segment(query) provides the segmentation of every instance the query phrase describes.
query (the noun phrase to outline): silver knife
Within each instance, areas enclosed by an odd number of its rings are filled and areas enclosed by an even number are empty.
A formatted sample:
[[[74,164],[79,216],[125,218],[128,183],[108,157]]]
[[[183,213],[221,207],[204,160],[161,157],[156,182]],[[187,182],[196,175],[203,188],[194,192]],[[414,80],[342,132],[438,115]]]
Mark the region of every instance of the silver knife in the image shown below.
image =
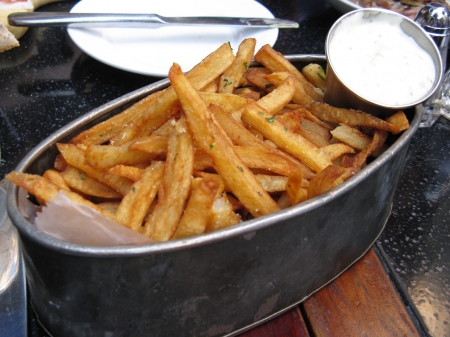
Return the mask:
[[[36,27],[59,27],[57,26],[80,27],[111,28],[157,28],[168,25],[189,26],[195,25],[238,26],[252,28],[298,28],[299,24],[297,22],[281,19],[273,18],[248,18],[226,17],[166,17],[155,14],[137,14],[81,13],[41,12],[32,12],[28,13],[13,13],[8,16],[10,26]]]

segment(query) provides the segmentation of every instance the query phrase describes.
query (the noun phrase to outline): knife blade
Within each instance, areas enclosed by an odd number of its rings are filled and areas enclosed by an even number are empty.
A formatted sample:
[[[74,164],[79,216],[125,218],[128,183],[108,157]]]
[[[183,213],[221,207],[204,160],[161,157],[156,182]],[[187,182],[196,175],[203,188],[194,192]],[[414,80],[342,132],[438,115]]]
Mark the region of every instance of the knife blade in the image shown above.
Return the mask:
[[[170,25],[187,26],[201,26],[205,25],[210,26],[229,26],[253,28],[298,28],[299,24],[293,21],[275,18],[265,18],[211,17],[167,17],[156,14],[133,14],[111,13],[72,13],[50,12],[33,12],[29,13],[13,13],[8,16],[8,21],[11,26],[33,27],[72,27],[119,28],[157,28]]]

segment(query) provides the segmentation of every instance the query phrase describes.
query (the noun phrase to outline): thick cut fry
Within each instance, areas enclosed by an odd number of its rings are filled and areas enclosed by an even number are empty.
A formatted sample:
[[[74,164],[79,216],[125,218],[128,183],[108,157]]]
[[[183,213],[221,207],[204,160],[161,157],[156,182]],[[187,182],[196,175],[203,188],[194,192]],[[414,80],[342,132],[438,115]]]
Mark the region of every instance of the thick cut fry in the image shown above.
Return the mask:
[[[323,101],[323,97],[318,93],[313,85],[303,76],[301,72],[280,53],[276,52],[270,45],[264,45],[255,55],[255,60],[262,64],[273,72],[288,72],[294,76],[303,86],[305,91],[314,101],[321,102]]]
[[[71,191],[69,186],[67,184],[64,179],[59,172],[51,169],[44,171],[43,177],[45,178],[56,185],[59,189],[67,191]]]
[[[319,124],[304,117],[302,121],[301,126],[305,129],[312,131],[318,134],[323,138],[328,141],[332,138],[331,137],[330,129],[326,128]],[[300,114],[304,115],[300,112]]]
[[[175,239],[186,237],[203,233],[205,231],[211,211],[211,208],[221,184],[220,178],[214,178],[211,174],[201,179],[200,183],[193,190],[183,215],[177,228],[172,238]]]
[[[146,222],[142,233],[157,241],[167,241],[172,237],[177,227],[182,215],[185,203],[189,194],[191,183],[191,178],[193,170],[194,152],[192,139],[186,127],[186,122],[184,116],[177,122],[176,129],[169,141],[167,157],[165,164],[163,182],[158,193],[158,201],[152,213]]]
[[[108,173],[109,173],[121,176],[125,178],[127,178],[133,181],[135,181],[139,180],[142,173],[143,173],[143,169],[137,167],[124,165],[117,165],[108,169]]]
[[[238,87],[241,79],[243,75],[248,68],[252,60],[255,48],[256,42],[255,38],[248,38],[243,40],[239,46],[235,59],[231,66],[225,70],[223,74],[220,77],[218,89],[218,93],[232,93],[234,89]]]
[[[300,128],[295,131],[295,132],[299,134],[316,146],[320,148],[321,148],[330,144],[329,140],[326,139],[319,134],[305,127],[305,122]]]
[[[345,154],[351,154],[355,153],[355,152],[354,148],[342,143],[335,143],[322,147],[321,150],[324,151],[328,155],[331,161],[333,161]]]
[[[61,172],[61,176],[64,180],[68,186],[75,190],[83,193],[87,195],[92,196],[109,199],[121,198],[122,194],[118,192],[111,187],[91,177],[87,174],[78,169],[71,166],[68,166],[65,171]]]
[[[294,79],[293,84],[295,89],[293,97],[292,96],[292,101],[303,106],[308,107],[314,100],[306,92],[303,85],[296,79]],[[287,72],[275,72],[266,76],[267,81],[268,81],[272,84],[277,87],[281,85],[288,77],[293,76]]]
[[[396,131],[399,129],[395,126],[379,118],[364,112],[357,110],[345,109],[341,108],[337,108],[324,103],[312,102],[308,108],[314,115],[320,119],[331,122],[345,124],[351,126],[361,126],[370,127],[382,130],[389,131]]]
[[[134,183],[128,193],[123,198],[115,214],[118,222],[123,225],[137,232],[141,232],[141,226],[151,204],[154,200],[162,180],[164,166],[162,162],[156,162],[146,169],[145,169],[139,180]]]
[[[269,148],[262,139],[254,136],[245,126],[238,122],[229,114],[219,107],[214,105],[210,105],[208,109],[212,113],[214,117],[231,140],[235,145],[264,149]]]
[[[233,207],[226,193],[223,193],[221,196],[217,197],[213,203],[205,232],[209,232],[234,225],[241,221],[241,217],[233,211]]]
[[[280,148],[297,158],[317,172],[321,172],[326,167],[332,164],[328,157],[328,156],[313,144],[301,136],[290,131],[286,128],[271,115],[264,111],[261,107],[254,103],[249,103],[242,114],[242,118],[244,122],[250,125],[259,131],[268,139],[274,143]]]
[[[124,130],[120,132],[121,136],[117,138],[127,142],[135,138],[148,135],[154,130],[158,128],[166,122],[176,114],[176,109],[170,109],[177,98],[175,92],[171,86],[163,91],[161,95],[156,99],[154,103],[149,106],[142,112],[137,115],[130,124]],[[235,57],[229,45],[226,42],[215,51],[209,55],[191,70],[186,75],[192,83],[196,89],[201,89],[218,77],[226,69],[231,65]]]
[[[303,115],[304,119],[306,119],[313,122],[322,127],[326,129],[331,130],[335,128],[335,125],[321,120],[314,115],[308,110],[303,106],[299,104],[287,104],[286,107],[287,108],[298,111]]]
[[[87,164],[96,169],[107,169],[116,165],[131,165],[148,162],[155,159],[158,159],[158,154],[139,151],[130,149],[130,143],[128,143],[120,146],[106,145],[89,145],[85,152],[85,159]]]
[[[189,129],[194,137],[197,145],[211,157],[214,163],[214,167],[224,180],[226,184],[243,205],[256,217],[274,212],[279,209],[274,201],[261,187],[252,173],[236,154],[227,139],[224,138],[214,123],[210,114],[204,102],[186,77],[182,72],[180,67],[175,63],[171,68],[169,74],[169,78],[177,93],[187,119]]]
[[[167,151],[169,137],[163,136],[152,135],[138,139],[135,143],[130,144],[129,149],[147,153],[153,155],[151,156],[165,158]]]
[[[357,129],[351,127],[343,124],[331,131],[332,136],[339,141],[348,145],[351,147],[361,151],[365,148],[371,143],[372,139],[368,136]]]
[[[266,80],[265,76],[270,74],[271,72],[269,69],[260,67],[255,67],[257,68],[251,68],[245,73],[244,77],[251,83],[257,87],[266,91],[269,92],[273,91],[276,88],[273,84]]]
[[[388,134],[387,131],[379,130],[375,130],[374,135],[372,141],[366,148],[359,152],[356,156],[352,157],[345,156],[342,160],[343,167],[351,167],[362,168],[366,161],[369,156],[381,148],[387,138]]]
[[[306,66],[302,68],[302,73],[308,81],[314,85],[316,87],[320,89],[324,92],[325,91],[326,75],[324,70],[323,67],[318,64],[314,63],[311,63]]]
[[[96,145],[104,143],[114,136],[126,125],[134,119],[137,115],[143,111],[149,106],[154,103],[157,98],[163,93],[161,92],[156,92],[139,101],[119,114],[112,117],[103,122],[100,123],[87,130],[82,132],[71,140],[72,145],[80,143],[88,145]]]
[[[391,131],[394,135],[399,133],[402,131],[409,129],[410,126],[407,118],[403,111],[399,111],[394,114],[386,119],[387,122],[394,126],[394,130]]]
[[[281,192],[286,190],[286,184],[288,180],[288,177],[284,176],[265,175],[261,174],[256,174],[256,178],[261,185],[264,189],[266,191],[270,193],[277,192]]]
[[[307,193],[306,189],[303,188],[303,177],[302,172],[303,171],[299,170],[296,172],[288,178],[288,180],[286,184],[286,191],[289,197],[291,205],[295,205],[307,199]]]
[[[114,221],[116,221],[115,215],[111,213],[91,202],[85,199],[76,193],[68,191],[62,191],[54,184],[41,176],[18,172],[11,172],[5,177],[11,182],[23,188],[40,200],[47,202],[56,197],[57,193],[61,191],[73,202],[87,206],[95,210],[104,216]]]
[[[237,93],[235,90],[234,94],[238,94],[241,97],[255,101],[259,100],[261,97],[261,93],[254,91],[248,88],[243,88],[248,90],[242,90],[242,92]]]
[[[249,100],[248,99],[234,94],[228,93],[223,93],[221,94],[217,93],[213,93],[199,92],[200,95],[207,105],[209,104],[213,104],[221,107],[226,113],[230,114],[235,111],[239,110],[245,107]]]
[[[132,183],[131,180],[115,175],[109,173],[103,170],[99,170],[95,169],[88,165],[84,163],[84,155],[85,151],[79,147],[75,145],[71,144],[64,144],[58,143],[57,146],[58,149],[65,159],[68,164],[79,169],[83,172],[103,183],[111,187],[123,195],[127,193]]]
[[[295,93],[294,79],[292,76],[288,76],[279,86],[270,93],[263,97],[257,101],[258,105],[272,114],[275,114],[282,110],[285,105],[291,101]]]
[[[329,191],[337,186],[355,174],[356,174],[357,170],[353,168],[346,168],[330,165],[315,177],[311,181],[308,187],[307,191],[307,195],[308,199],[313,198]]]

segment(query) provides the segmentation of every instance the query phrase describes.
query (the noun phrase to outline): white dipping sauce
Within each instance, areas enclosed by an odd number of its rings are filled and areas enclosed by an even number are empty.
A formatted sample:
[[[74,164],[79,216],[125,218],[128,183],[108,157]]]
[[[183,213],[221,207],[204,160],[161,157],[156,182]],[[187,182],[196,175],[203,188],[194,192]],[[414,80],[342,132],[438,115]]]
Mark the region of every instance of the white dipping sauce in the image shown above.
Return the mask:
[[[416,102],[429,93],[435,80],[435,66],[432,58],[429,53],[419,46],[414,39],[406,34],[400,27],[403,18],[399,16],[381,14],[363,17],[364,12],[356,12],[355,14],[347,16],[336,27],[328,47],[328,56],[334,71],[344,84],[358,95],[368,100],[382,105],[397,106],[407,105]]]

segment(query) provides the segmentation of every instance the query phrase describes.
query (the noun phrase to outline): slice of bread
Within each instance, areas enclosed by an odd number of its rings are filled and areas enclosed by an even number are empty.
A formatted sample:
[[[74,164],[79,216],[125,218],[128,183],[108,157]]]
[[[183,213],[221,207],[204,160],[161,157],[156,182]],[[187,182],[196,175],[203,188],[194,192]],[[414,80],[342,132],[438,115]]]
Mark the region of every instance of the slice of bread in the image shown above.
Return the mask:
[[[0,52],[6,51],[15,47],[19,47],[19,43],[18,41],[11,32],[7,29],[5,25],[0,21]]]

